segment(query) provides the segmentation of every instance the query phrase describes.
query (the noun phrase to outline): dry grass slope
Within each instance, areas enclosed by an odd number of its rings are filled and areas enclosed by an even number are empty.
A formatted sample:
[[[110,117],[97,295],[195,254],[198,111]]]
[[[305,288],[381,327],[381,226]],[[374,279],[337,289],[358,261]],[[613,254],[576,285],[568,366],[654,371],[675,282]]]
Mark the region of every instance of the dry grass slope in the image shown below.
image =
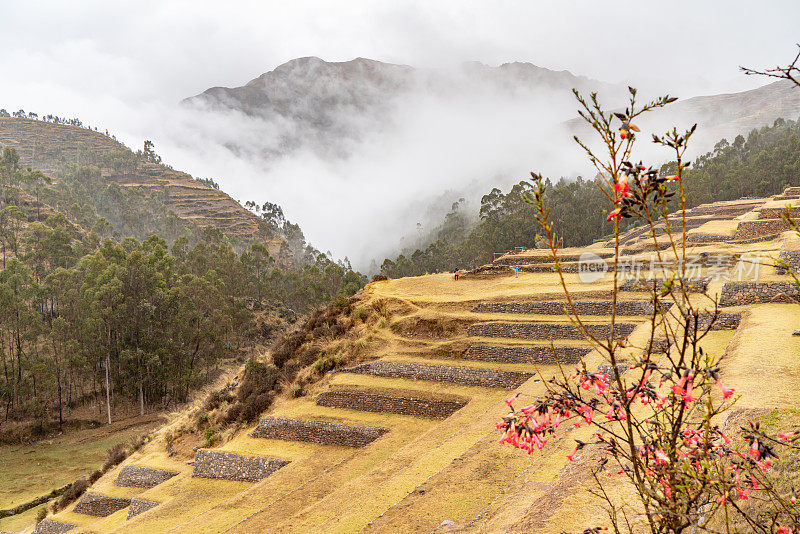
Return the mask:
[[[473,311],[480,302],[541,302],[561,299],[559,282],[553,273],[521,273],[519,277],[502,271],[455,281],[447,274],[376,282],[365,287],[358,304],[368,311],[361,331],[370,350],[352,356],[351,363],[381,362],[379,366],[345,369],[325,375],[298,397],[281,395],[265,416],[377,428],[389,430],[360,448],[277,434],[269,439],[250,436],[256,425],[245,427],[215,448],[224,452],[280,459],[290,463],[255,483],[191,477],[191,449],[168,456],[164,439],[168,428],[128,459],[127,464],[175,471],[179,474],[151,488],[117,487],[114,482],[121,467],[113,470],[91,487],[93,493],[160,504],[129,518],[125,509],[103,518],[92,518],[66,510],[52,519],[78,525],[81,532],[221,532],[340,533],[521,532],[553,533],[580,531],[602,518],[602,510],[587,492],[587,469],[597,454],[588,448],[570,465],[564,456],[589,429],[569,430],[545,449],[529,456],[518,450],[498,446],[494,422],[505,413],[508,389],[459,378],[457,368],[533,374],[514,390],[529,400],[544,392],[544,381],[559,371],[557,365],[520,360],[513,363],[467,359],[464,352],[472,345],[547,348],[552,340],[468,337],[468,325],[485,322],[570,324],[565,316]],[[771,420],[800,405],[795,386],[800,341],[790,335],[800,319],[800,307],[793,304],[758,304],[725,310],[743,314],[739,329],[714,331],[706,339],[705,350],[721,357],[724,380],[742,395],[741,406]],[[467,401],[447,417],[435,418],[384,409],[368,410],[363,404],[321,406],[319,396],[342,390],[387,395],[397,398],[460,399]],[[692,252],[777,255],[781,241],[769,240],[750,244],[713,243],[694,246]],[[595,302],[607,299],[612,276],[584,285],[575,273],[565,276],[578,301]],[[741,214],[751,215],[767,200],[726,203],[721,209],[729,221],[713,221],[714,232],[734,232]],[[632,324],[631,343],[639,343],[649,335],[645,316],[629,316],[623,321]],[[788,279],[764,267],[756,274],[759,281]],[[603,363],[596,351],[580,356],[590,369]],[[719,296],[723,281],[713,280],[707,289],[709,296]],[[579,339],[552,342],[559,347],[584,347]],[[646,300],[644,292],[623,294],[624,300]],[[591,323],[607,324],[608,316],[592,316]],[[710,275],[710,266],[700,267],[696,276]],[[364,369],[381,369],[377,374],[362,374]],[[658,277],[658,272],[643,272],[642,277]],[[714,205],[702,208],[712,214]],[[590,250],[604,250],[600,243]]]

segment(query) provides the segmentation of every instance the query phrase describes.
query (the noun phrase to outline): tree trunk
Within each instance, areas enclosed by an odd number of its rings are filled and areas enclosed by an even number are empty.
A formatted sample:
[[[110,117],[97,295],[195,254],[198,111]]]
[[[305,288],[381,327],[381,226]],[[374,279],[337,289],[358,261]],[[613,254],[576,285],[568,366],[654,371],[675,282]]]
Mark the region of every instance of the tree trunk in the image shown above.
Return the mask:
[[[63,424],[63,411],[62,392],[61,377],[61,373],[60,369],[56,369],[57,376],[58,394],[59,416],[59,429]]]
[[[141,382],[139,385],[139,395],[140,411],[140,415],[143,416],[144,414],[144,405],[143,388]]]
[[[108,352],[106,356],[105,375],[106,403],[108,424],[111,425],[112,421],[111,414],[110,385],[109,378],[110,354]]]
[[[110,381],[109,377],[110,369],[110,361],[111,341],[110,324],[108,330],[108,343],[106,356],[105,369],[105,379],[106,397],[106,401],[108,424],[111,425],[112,423],[111,408],[111,402]]]

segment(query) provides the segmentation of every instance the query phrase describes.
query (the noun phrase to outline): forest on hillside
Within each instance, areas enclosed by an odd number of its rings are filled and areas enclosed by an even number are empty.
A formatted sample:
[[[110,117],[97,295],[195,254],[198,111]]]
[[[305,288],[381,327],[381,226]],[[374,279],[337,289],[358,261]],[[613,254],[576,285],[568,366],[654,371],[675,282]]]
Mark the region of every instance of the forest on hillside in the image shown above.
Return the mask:
[[[505,193],[496,187],[482,197],[478,221],[474,225],[456,202],[434,233],[428,247],[405,252],[393,259],[386,258],[380,267],[382,274],[391,277],[411,276],[473,267],[490,262],[494,252],[506,251],[518,246],[536,247],[536,235],[542,232],[534,217],[534,208],[522,200],[522,194],[532,188],[530,182],[521,181]],[[800,184],[800,121],[778,119],[770,126],[752,130],[746,138],[740,134],[731,142],[721,139],[712,151],[697,158],[684,179],[688,207],[716,201],[734,200],[743,197],[763,197],[779,193],[787,186]],[[604,206],[608,203],[597,180],[578,177],[575,181],[562,178],[556,182],[548,180],[546,197],[557,237],[563,240],[563,246],[585,246],[610,234],[614,227],[600,210],[586,210],[585,206]],[[662,174],[673,174],[673,164],[664,164],[661,169]],[[621,231],[629,229],[634,222],[624,219],[621,223]]]
[[[0,158],[0,255],[0,415],[3,420],[33,420],[43,425],[51,419],[64,420],[73,408],[90,403],[97,407],[135,401],[142,410],[152,405],[183,401],[194,388],[203,383],[220,361],[238,354],[241,349],[269,339],[276,317],[290,318],[341,295],[351,295],[363,286],[366,278],[300,242],[305,262],[291,268],[277,263],[263,243],[253,242],[237,248],[219,229],[191,227],[153,200],[132,189],[104,181],[96,167],[76,164],[67,169],[62,178],[54,182],[40,172],[23,168],[15,151],[5,147]],[[100,213],[116,213],[113,224]],[[142,232],[152,234],[143,240],[134,238]]]

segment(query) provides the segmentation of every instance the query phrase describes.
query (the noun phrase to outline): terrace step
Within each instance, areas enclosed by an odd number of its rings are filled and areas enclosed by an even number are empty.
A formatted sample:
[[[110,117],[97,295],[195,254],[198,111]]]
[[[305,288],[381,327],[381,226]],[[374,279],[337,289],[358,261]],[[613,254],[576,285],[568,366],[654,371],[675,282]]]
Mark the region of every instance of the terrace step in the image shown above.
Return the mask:
[[[476,323],[468,326],[468,336],[495,337],[548,340],[553,339],[584,339],[584,335],[579,328],[571,324],[545,323],[519,323],[492,322],[488,323]],[[586,329],[588,333],[596,337],[606,338],[611,335],[611,327],[607,324],[587,324]],[[617,323],[615,327],[615,336],[627,336],[636,328],[637,324],[627,323]]]
[[[264,417],[250,435],[254,438],[275,439],[289,441],[297,441],[362,448],[371,443],[389,431],[389,429],[365,426],[358,426],[336,423],[273,417]]]
[[[192,477],[210,478],[252,482],[256,482],[270,475],[290,462],[271,458],[241,455],[236,453],[203,449],[199,449],[196,453],[193,469]]]
[[[493,261],[493,265],[498,266],[529,265],[539,263],[548,263],[553,262],[553,257],[549,254],[534,256],[522,256],[510,255],[501,257]],[[560,262],[580,261],[581,254],[564,254],[557,256]],[[607,252],[600,252],[596,254],[602,258],[609,258],[613,256],[613,253]]]
[[[620,287],[620,291],[628,291],[651,292],[655,290],[661,291],[663,279],[658,279],[648,278],[646,279],[634,279],[626,280]],[[711,278],[705,277],[703,278],[690,278],[685,281],[688,292],[705,293]],[[680,284],[680,281],[675,282]]]
[[[800,291],[793,282],[724,282],[720,296],[719,306],[723,307],[775,302],[784,303],[796,303],[800,297]]]
[[[481,302],[470,311],[477,313],[503,313],[526,314],[561,315],[571,313],[571,309],[567,301],[544,301],[540,302]],[[618,301],[616,307],[616,314],[624,316],[651,315],[654,309],[652,302],[648,301]],[[611,301],[583,301],[574,303],[574,308],[579,315],[611,315],[613,308]],[[672,303],[661,303],[661,311],[667,311]]]
[[[62,534],[78,527],[78,525],[61,522],[49,519],[43,519],[35,528],[32,534]]]
[[[786,207],[782,207],[778,208],[762,208],[758,213],[758,219],[776,219],[781,218],[786,211]],[[791,217],[796,218],[800,215],[800,208],[795,207],[790,209]]]
[[[126,519],[130,519],[155,507],[159,504],[158,502],[150,501],[145,500],[136,498],[132,498]]]
[[[702,312],[698,317],[698,330],[704,331],[710,328],[712,330],[734,330],[739,327],[741,320],[741,313],[717,312],[716,317],[710,312]],[[714,319],[713,325],[711,323],[712,319]]]
[[[790,229],[789,225],[784,219],[777,218],[775,219],[761,219],[749,221],[741,221],[738,225],[733,239],[738,241],[773,235]]]
[[[73,509],[74,513],[98,517],[106,517],[130,505],[131,498],[118,498],[87,492],[80,499]]]
[[[179,474],[179,472],[129,465],[125,465],[118,475],[115,483],[117,486],[126,487],[151,488]]]
[[[379,413],[388,413],[435,418],[446,418],[467,404],[467,399],[451,396],[442,396],[434,397],[421,392],[410,391],[374,390],[364,390],[345,388],[338,388],[321,393],[317,399],[316,405]]]
[[[503,346],[473,345],[468,348],[464,356],[465,359],[471,360],[504,363],[518,363],[551,364],[559,363],[568,364],[579,362],[581,358],[591,351],[591,347],[561,347],[539,346]]]
[[[341,370],[346,372],[384,377],[446,382],[463,385],[490,387],[509,389],[517,388],[529,379],[533,375],[529,373],[462,367],[382,361],[376,361]]]

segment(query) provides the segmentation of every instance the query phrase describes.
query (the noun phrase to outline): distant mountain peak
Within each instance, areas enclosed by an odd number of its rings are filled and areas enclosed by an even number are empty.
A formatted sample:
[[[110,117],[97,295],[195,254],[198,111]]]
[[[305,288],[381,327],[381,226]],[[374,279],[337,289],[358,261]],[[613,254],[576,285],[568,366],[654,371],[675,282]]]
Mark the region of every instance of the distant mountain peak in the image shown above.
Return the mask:
[[[574,87],[584,90],[609,90],[616,86],[573,75],[568,71],[555,71],[526,62],[511,62],[498,66],[491,66],[478,62],[466,62],[457,70],[425,69],[360,57],[345,61],[330,62],[315,56],[307,56],[290,60],[262,74],[240,87],[214,87],[184,101],[188,104],[225,110],[233,110],[272,121],[280,131],[273,139],[273,144],[260,148],[260,155],[270,159],[302,147],[321,153],[346,156],[353,143],[369,134],[364,128],[390,128],[393,118],[392,111],[409,104],[404,97],[416,91],[420,96],[438,98],[445,102],[473,92],[482,95],[497,93],[499,101],[533,92],[540,96],[557,92],[563,100],[571,99],[570,90]]]

